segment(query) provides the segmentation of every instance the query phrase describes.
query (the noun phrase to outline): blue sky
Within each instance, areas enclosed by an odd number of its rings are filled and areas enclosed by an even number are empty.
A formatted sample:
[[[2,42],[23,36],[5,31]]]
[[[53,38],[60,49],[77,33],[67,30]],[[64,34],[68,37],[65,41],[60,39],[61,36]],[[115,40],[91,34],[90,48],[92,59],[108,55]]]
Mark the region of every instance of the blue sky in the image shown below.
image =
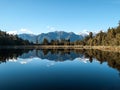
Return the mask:
[[[84,30],[93,31],[107,30],[107,28],[112,27],[116,27],[118,24],[119,19],[120,21],[120,0],[0,0],[0,29],[4,31],[9,31],[17,33],[25,32],[38,34],[40,33],[44,33],[52,31],[62,31],[73,32],[78,33],[84,31]]]

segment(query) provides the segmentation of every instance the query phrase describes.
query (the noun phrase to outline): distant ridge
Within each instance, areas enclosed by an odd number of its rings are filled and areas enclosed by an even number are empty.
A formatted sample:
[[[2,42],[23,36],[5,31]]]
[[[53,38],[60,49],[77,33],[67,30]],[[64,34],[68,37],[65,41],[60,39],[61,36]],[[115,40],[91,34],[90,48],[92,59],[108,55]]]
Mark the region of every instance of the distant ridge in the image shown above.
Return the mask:
[[[78,35],[72,32],[58,31],[53,31],[55,32],[42,33],[38,35],[30,34],[19,34],[18,36],[23,39],[26,40],[30,40],[28,41],[36,43],[36,39],[38,39],[38,42],[40,43],[44,42],[43,41],[45,37],[49,42],[52,40],[60,40],[65,39],[66,40],[70,39],[70,42],[73,42],[78,40],[82,40],[84,37],[82,35]]]

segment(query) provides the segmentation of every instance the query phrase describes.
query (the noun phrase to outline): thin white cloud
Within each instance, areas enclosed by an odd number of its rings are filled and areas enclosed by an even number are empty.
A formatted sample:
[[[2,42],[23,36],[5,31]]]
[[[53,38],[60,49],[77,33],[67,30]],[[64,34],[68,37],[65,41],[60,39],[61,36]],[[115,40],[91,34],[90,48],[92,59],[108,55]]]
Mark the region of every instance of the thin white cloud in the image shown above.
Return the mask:
[[[51,31],[55,31],[57,29],[55,27],[51,26],[47,26],[47,29]]]
[[[18,62],[21,64],[27,64],[33,61],[33,58],[29,59],[20,59]]]
[[[9,31],[6,33],[13,34],[17,34],[17,31],[15,30],[11,31]]]
[[[85,29],[80,32],[76,34],[81,35],[84,37],[88,35],[89,35],[90,32],[92,32],[94,37],[97,33],[101,32],[96,30],[92,31],[91,29],[91,31],[86,29]],[[103,32],[105,32],[104,30]]]
[[[52,26],[48,26],[46,27],[48,32],[61,31],[66,31],[66,29],[60,28],[59,29],[56,25],[56,27]]]
[[[15,30],[9,31],[6,33],[13,34],[21,34],[25,33],[30,34],[34,34],[32,31],[25,28],[21,28],[20,30]]]
[[[47,67],[50,67],[56,64],[53,62],[51,62],[47,64]]]
[[[27,64],[33,61],[38,60],[40,61],[41,59],[36,57],[34,58],[30,58],[26,59],[18,58],[20,60],[14,59],[10,59],[9,62],[18,63],[23,64]]]
[[[74,60],[79,60],[84,63],[88,63],[89,61],[89,59],[84,57],[80,58],[82,57],[79,57]]]
[[[34,34],[33,33],[33,32],[27,29],[23,28],[18,31],[19,34],[24,33]]]
[[[27,62],[23,61],[19,62],[22,64],[27,64]]]
[[[83,30],[82,31],[78,33],[78,35],[82,35],[84,37],[90,34],[88,33],[91,32],[86,29],[85,29]]]
[[[10,59],[9,62],[17,62],[17,60],[15,59]]]

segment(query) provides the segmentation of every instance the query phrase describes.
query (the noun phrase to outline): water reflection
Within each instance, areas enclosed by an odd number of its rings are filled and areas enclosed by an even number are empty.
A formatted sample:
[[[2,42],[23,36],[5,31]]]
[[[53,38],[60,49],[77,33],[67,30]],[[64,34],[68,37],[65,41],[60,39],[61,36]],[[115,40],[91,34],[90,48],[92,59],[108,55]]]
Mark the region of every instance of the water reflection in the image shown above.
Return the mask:
[[[93,59],[91,58],[96,58],[96,60],[98,60],[102,65],[103,62],[107,62],[110,67],[115,68],[118,70],[120,70],[120,53],[116,52],[111,52],[96,50],[86,50],[88,51],[84,52],[84,54],[88,59],[89,57],[89,61],[92,62]]]
[[[34,50],[10,49],[1,49],[0,52],[0,63],[1,61],[0,70],[0,90],[51,90],[100,90],[120,90],[120,78],[118,73],[120,70],[120,53],[114,52],[116,53],[110,52],[105,52],[97,50]],[[1,64],[5,62],[7,63],[5,64]],[[81,61],[85,63],[83,63],[79,62]],[[107,67],[109,66],[113,68],[111,68]],[[12,63],[12,62],[16,62],[17,63]],[[100,63],[96,63],[96,61],[98,62]]]
[[[25,53],[28,53],[29,51],[30,50],[22,49],[0,49],[0,63],[6,62],[10,59],[16,59],[20,56]]]
[[[86,50],[82,49],[78,50],[67,50],[69,49],[65,50],[67,49],[55,50],[57,49],[48,50],[44,49],[46,50],[34,50],[18,49],[4,49],[0,50],[0,63],[8,61],[10,59],[17,60],[18,57],[24,59],[34,58],[36,57],[42,59],[47,59],[52,61],[56,61],[63,62],[61,61],[71,60],[71,61],[76,59],[77,58],[84,58],[84,60],[89,59],[89,62],[93,63],[91,62],[93,62],[93,58],[94,58],[100,62],[102,64],[103,62],[107,62],[110,67],[115,68],[120,71],[120,53],[116,52],[113,53],[113,52],[102,51],[98,50]]]

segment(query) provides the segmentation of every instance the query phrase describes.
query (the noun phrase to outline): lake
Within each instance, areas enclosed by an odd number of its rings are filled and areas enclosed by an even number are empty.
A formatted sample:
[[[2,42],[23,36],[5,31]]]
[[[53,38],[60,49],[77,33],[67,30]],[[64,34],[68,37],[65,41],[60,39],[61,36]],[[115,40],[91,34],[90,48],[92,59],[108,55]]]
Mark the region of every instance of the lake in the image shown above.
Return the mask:
[[[70,50],[66,49],[56,50],[55,49],[51,50],[37,50],[17,49],[0,49],[0,90],[120,90],[120,53],[114,52],[108,52],[96,50]]]

